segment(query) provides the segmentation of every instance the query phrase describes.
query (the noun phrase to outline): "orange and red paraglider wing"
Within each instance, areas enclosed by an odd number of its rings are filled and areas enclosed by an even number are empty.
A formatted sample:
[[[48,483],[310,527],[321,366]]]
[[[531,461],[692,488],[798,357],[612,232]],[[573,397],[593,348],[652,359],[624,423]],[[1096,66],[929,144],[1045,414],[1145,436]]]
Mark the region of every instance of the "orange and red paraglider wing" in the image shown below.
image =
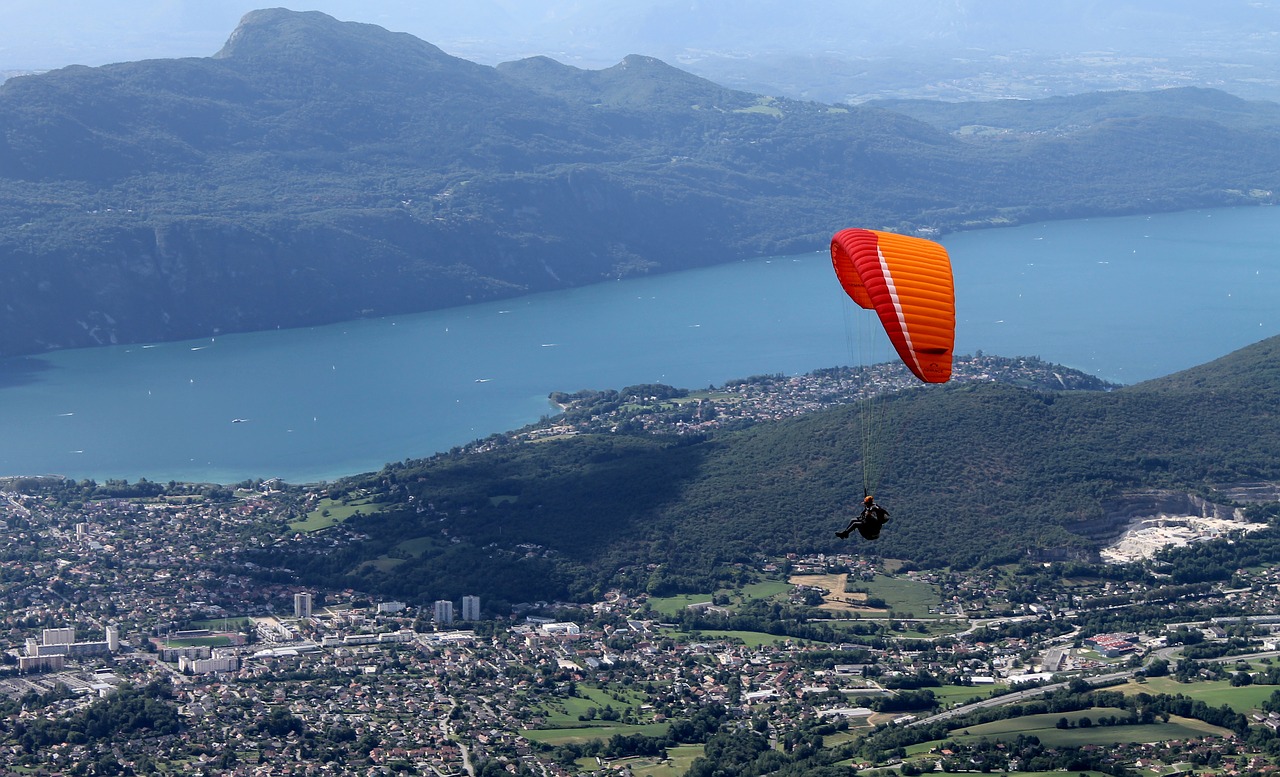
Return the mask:
[[[941,244],[920,238],[864,229],[845,229],[835,234],[831,243],[831,256],[836,275],[847,294],[862,307],[875,310],[901,360],[920,380],[930,383],[945,382],[950,379],[955,326],[954,285],[949,256]]]

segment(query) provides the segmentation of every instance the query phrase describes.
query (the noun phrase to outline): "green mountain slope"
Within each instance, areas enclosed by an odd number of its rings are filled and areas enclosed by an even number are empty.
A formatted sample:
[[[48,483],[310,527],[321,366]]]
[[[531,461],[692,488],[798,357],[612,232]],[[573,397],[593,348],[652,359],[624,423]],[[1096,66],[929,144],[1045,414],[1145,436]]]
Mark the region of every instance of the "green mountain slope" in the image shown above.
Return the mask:
[[[482,591],[487,597],[513,601],[583,596],[609,586],[664,592],[708,587],[715,578],[733,577],[733,564],[788,554],[848,550],[910,560],[922,566],[974,567],[1062,553],[1088,558],[1124,519],[1109,508],[1125,494],[1155,488],[1203,494],[1239,483],[1280,480],[1280,338],[1273,338],[1212,363],[1167,378],[1113,391],[1052,391],[995,383],[973,383],[907,391],[887,398],[885,406],[899,421],[879,499],[894,516],[879,542],[851,545],[833,537],[861,497],[859,412],[853,405],[704,437],[582,435],[538,443],[516,443],[400,464],[338,484],[336,492],[369,492],[383,512],[351,521],[344,529],[368,535],[367,540],[331,552],[324,537],[298,550],[265,557],[311,578],[408,598]]]
[[[248,14],[217,56],[67,68],[0,84],[0,356],[75,346],[183,338],[423,310],[770,254],[821,249],[835,230],[853,224],[913,231],[1065,217],[1272,201],[1280,186],[1280,152],[1273,104],[1246,103],[1206,90],[974,105],[962,118],[917,105],[854,107],[776,99],[727,89],[647,57],[633,56],[603,71],[583,71],[540,58],[489,68],[451,56],[417,38],[318,14],[272,9]],[[997,132],[958,131],[958,122],[1011,129]]]
[[[1005,100],[986,102],[950,102],[915,100],[895,100],[873,101],[865,104],[903,114],[950,131],[986,129],[1018,132],[1067,133],[1077,128],[1111,120],[1134,119],[1153,116],[1234,126],[1265,128],[1280,122],[1280,105],[1270,102],[1248,101],[1216,90],[1186,87],[1146,93],[1122,92],[1103,92],[1033,101],[1021,100]]]

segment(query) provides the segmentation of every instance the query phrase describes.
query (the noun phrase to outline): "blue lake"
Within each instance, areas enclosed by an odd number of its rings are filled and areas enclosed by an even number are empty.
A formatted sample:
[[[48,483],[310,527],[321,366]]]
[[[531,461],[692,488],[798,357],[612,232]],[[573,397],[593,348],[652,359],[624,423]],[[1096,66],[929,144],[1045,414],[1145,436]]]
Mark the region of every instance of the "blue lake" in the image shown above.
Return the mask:
[[[425,456],[553,414],[548,393],[656,382],[695,388],[764,373],[796,374],[851,362],[846,323],[850,305],[838,289],[824,248],[806,255],[770,258],[415,315],[193,341],[66,351],[0,361],[0,474],[61,474],[73,477],[232,482],[261,476],[308,483],[376,469],[386,462]],[[1126,385],[1189,368],[1280,332],[1280,208],[1251,208],[1056,222],[955,234],[942,239],[952,256],[958,300],[957,352],[1040,356]]]

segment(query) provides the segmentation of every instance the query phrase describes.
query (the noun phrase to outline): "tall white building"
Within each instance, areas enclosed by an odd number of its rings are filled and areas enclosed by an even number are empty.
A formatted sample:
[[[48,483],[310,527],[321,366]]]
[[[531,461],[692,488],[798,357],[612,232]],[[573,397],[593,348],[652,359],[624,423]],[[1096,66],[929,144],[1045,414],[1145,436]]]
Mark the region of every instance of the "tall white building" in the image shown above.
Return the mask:
[[[446,600],[437,600],[434,605],[434,620],[437,625],[447,625],[453,623],[453,605],[452,601]]]
[[[464,596],[462,599],[462,620],[467,621],[480,620],[480,598],[477,596]]]
[[[234,655],[224,656],[220,655],[209,658],[201,658],[179,657],[178,666],[180,672],[198,674],[234,672],[239,668],[239,658]]]
[[[295,617],[300,618],[309,618],[312,614],[312,594],[305,592],[295,594],[294,600],[295,612]]]
[[[42,644],[46,646],[57,645],[67,645],[75,643],[75,627],[65,627],[63,628],[47,628],[42,631]]]

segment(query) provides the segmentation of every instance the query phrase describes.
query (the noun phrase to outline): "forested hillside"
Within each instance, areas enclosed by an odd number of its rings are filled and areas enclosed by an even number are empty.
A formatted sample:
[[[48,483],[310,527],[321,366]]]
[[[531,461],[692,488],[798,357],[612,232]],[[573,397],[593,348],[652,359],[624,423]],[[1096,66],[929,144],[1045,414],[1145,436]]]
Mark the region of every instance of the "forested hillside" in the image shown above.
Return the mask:
[[[645,56],[632,56],[604,71],[583,71],[541,57],[491,68],[457,58],[417,38],[321,15],[276,9],[249,13],[217,56],[78,67],[11,79],[0,86],[0,356],[52,348],[173,339],[423,310],[769,254],[817,250],[841,227],[858,225],[912,232],[1081,216],[1274,201],[1280,186],[1280,154],[1275,105],[1241,102],[1216,91],[1186,90],[932,108],[918,105],[836,106],[731,91]]]
[[[306,580],[405,597],[477,593],[498,601],[589,597],[611,586],[662,593],[703,589],[739,574],[734,563],[850,547],[833,536],[861,497],[859,410],[850,406],[704,437],[627,434],[580,435],[537,443],[508,443],[480,453],[458,451],[426,460],[405,462],[336,484],[332,495],[361,494],[378,514],[350,519],[342,530],[367,535],[367,540],[332,549],[323,532],[300,552],[262,554],[261,561],[294,569]],[[1239,483],[1280,480],[1280,338],[1273,338],[1207,365],[1152,382],[1112,391],[1054,391],[994,383],[971,383],[905,391],[884,402],[900,421],[879,499],[894,515],[879,542],[854,545],[857,552],[909,560],[923,567],[972,567],[1068,554],[1089,559],[1100,545],[1100,525],[1110,520],[1109,505],[1127,493],[1156,487],[1206,495]]]

